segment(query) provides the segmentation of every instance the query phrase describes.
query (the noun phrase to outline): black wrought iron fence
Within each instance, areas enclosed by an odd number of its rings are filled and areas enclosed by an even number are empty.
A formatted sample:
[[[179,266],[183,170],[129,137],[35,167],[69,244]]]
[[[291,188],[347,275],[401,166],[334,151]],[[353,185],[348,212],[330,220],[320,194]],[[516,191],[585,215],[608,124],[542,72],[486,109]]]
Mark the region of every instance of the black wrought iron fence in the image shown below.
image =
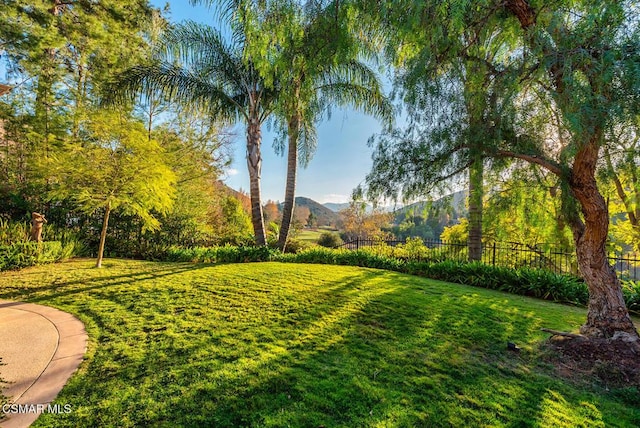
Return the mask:
[[[578,274],[578,267],[575,252],[564,249],[554,245],[536,246],[513,242],[496,242],[488,244],[483,244],[482,262],[490,265],[513,268],[526,267],[545,269],[558,273],[565,273]],[[413,259],[428,261],[440,261],[447,260],[464,261],[468,260],[468,248],[467,243],[441,241],[437,240],[422,240],[424,246],[421,251],[416,249],[406,249],[405,241],[391,240],[355,239],[344,243],[336,248],[343,248],[351,250],[370,248],[381,254],[398,257],[409,257]],[[619,254],[609,257],[610,264],[614,267],[620,278],[640,281],[640,255],[633,253]],[[402,244],[405,249],[400,250],[398,246]]]

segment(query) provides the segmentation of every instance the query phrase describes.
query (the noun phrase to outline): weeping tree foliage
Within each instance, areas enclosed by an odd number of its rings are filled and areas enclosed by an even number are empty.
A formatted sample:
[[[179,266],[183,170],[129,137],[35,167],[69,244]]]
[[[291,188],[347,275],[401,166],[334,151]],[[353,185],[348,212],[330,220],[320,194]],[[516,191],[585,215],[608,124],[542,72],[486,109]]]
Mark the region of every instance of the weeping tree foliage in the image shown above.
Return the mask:
[[[495,58],[486,60],[486,66],[504,76],[504,89],[508,106],[499,121],[486,124],[497,138],[486,138],[480,147],[484,156],[499,159],[520,159],[557,176],[561,188],[563,215],[572,231],[580,271],[589,288],[590,296],[587,320],[580,330],[584,335],[612,338],[624,338],[637,343],[638,337],[624,302],[619,281],[608,261],[605,248],[609,221],[607,207],[596,180],[598,160],[607,146],[606,132],[621,118],[638,113],[638,91],[640,84],[637,7],[630,1],[559,1],[552,4],[531,0],[508,0],[504,2],[485,0],[480,2],[460,1],[392,1],[380,3],[374,13],[398,38],[404,58],[411,58],[426,49],[443,64],[454,64],[469,57],[477,46],[492,42],[491,37],[496,31],[507,36],[511,46]],[[404,167],[417,169],[432,159],[430,143],[404,157],[410,162]],[[555,139],[554,117],[560,123],[561,138]],[[406,139],[416,140],[423,137],[418,129]],[[443,150],[443,158],[457,156],[457,152]],[[395,147],[388,144],[378,150],[382,153]],[[468,34],[473,34],[466,44],[458,42]],[[445,173],[455,173],[453,164]],[[547,122],[539,120],[546,115]]]
[[[537,248],[553,249],[559,251],[575,251],[572,236],[562,213],[561,205],[561,192],[559,188],[557,177],[542,170],[520,163],[513,163],[507,171],[490,177],[492,187],[485,202],[483,225],[484,237],[490,242],[516,242]]]
[[[395,199],[400,195],[409,199],[423,196],[436,189],[441,190],[462,179],[463,174],[468,173],[469,241],[469,260],[480,260],[482,255],[482,211],[484,192],[484,169],[490,162],[483,152],[483,146],[498,138],[495,125],[505,113],[503,109],[504,98],[508,98],[500,86],[501,73],[486,64],[495,60],[496,53],[504,44],[491,45],[487,43],[472,50],[464,58],[444,66],[429,48],[417,56],[400,64],[395,81],[396,90],[401,93],[407,109],[408,125],[405,129],[390,129],[369,142],[375,146],[372,171],[367,177],[367,191],[370,197],[375,198],[382,196]],[[466,34],[463,40],[466,44],[472,36]],[[493,40],[499,39],[499,35],[494,35]]]
[[[192,22],[187,22],[171,28],[162,36],[153,58],[147,63],[133,67],[117,76],[105,97],[104,102],[108,104],[127,101],[132,102],[140,92],[148,97],[154,94],[161,94],[170,100],[205,111],[212,119],[228,123],[242,122],[246,123],[247,164],[249,172],[253,227],[257,243],[264,246],[266,242],[260,192],[262,126],[272,112],[278,91],[272,86],[268,86],[250,59],[245,58],[246,50],[246,40],[242,31],[235,31],[231,41],[227,43],[220,32],[210,27]]]
[[[612,220],[612,231],[613,239],[619,244],[631,247],[632,251],[640,251],[640,114],[619,123],[606,132],[606,137],[608,142],[604,149],[604,163],[602,158],[599,178],[605,189],[606,195]]]

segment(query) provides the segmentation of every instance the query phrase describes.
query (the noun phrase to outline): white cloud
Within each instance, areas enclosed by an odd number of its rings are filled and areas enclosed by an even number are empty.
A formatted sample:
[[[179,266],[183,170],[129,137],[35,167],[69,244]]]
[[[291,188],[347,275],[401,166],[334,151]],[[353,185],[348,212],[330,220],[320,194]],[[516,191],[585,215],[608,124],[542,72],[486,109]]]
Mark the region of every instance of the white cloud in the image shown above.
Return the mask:
[[[345,203],[349,201],[350,200],[350,196],[342,194],[326,194],[322,196],[322,201],[319,202],[321,203]]]
[[[231,168],[226,171],[226,175],[230,177],[233,176],[240,174],[238,170],[234,168]]]

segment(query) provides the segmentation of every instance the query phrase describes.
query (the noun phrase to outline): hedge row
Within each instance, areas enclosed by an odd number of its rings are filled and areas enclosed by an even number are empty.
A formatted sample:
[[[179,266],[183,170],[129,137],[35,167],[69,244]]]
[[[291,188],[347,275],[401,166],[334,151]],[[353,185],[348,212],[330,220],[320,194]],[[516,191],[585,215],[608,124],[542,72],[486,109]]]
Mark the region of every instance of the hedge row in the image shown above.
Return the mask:
[[[37,242],[18,242],[7,245],[0,245],[0,271],[22,268],[35,265],[55,262],[70,258],[78,254],[80,248],[78,244],[74,242],[69,242],[64,244],[58,241]]]
[[[282,254],[277,250],[265,247],[226,247],[218,247],[185,249],[172,247],[155,253],[154,260],[215,263],[228,263],[274,261],[294,263],[305,263],[343,265],[383,269],[449,282],[502,291],[510,293],[583,306],[588,303],[588,291],[586,285],[582,279],[572,275],[560,274],[549,271],[523,267],[516,269],[487,265],[477,262],[448,261],[434,262],[400,259],[377,254],[368,249],[357,250],[335,249],[316,247],[302,250],[294,254]],[[629,281],[623,281],[623,293],[630,311],[640,313],[640,283]]]

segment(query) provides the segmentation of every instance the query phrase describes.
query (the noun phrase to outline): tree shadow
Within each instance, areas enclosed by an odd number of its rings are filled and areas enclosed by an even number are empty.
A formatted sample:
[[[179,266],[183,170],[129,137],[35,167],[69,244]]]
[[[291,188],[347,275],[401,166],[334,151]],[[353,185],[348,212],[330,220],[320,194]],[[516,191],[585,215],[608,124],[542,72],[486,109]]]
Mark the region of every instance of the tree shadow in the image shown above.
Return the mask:
[[[357,268],[337,281],[310,280],[294,288],[259,282],[240,288],[222,283],[178,286],[167,296],[148,294],[133,302],[131,294],[114,289],[100,297],[113,306],[86,310],[86,315],[100,323],[99,347],[85,371],[71,380],[59,400],[80,405],[71,415],[44,416],[43,421],[62,426],[118,425],[123,426],[213,426],[220,427],[261,426],[340,427],[381,426],[552,426],[567,414],[567,421],[615,422],[615,414],[600,414],[597,395],[587,392],[580,394],[552,377],[538,363],[535,346],[539,340],[541,319],[526,312],[513,299],[480,297],[470,287],[442,285],[409,276],[375,270]],[[515,341],[525,348],[519,354],[507,351],[506,341]],[[250,277],[249,270],[238,266],[238,278]],[[626,419],[640,421],[640,409]],[[256,268],[256,282],[265,271]],[[112,320],[124,317],[122,327]],[[126,341],[117,340],[121,334],[128,334]]]
[[[188,272],[205,268],[211,265],[183,263],[171,263],[163,264],[159,263],[151,265],[154,269],[121,274],[110,274],[108,268],[97,269],[93,268],[82,268],[76,270],[83,271],[90,271],[93,275],[83,275],[80,279],[60,281],[53,279],[51,284],[48,280],[41,286],[32,286],[25,288],[18,285],[4,284],[0,289],[0,298],[7,299],[19,298],[33,303],[54,300],[60,297],[72,295],[98,289],[115,287],[126,284],[133,284],[137,281],[149,279],[156,279]],[[84,287],[75,287],[80,284]],[[31,297],[35,295],[42,295],[37,297]],[[44,295],[41,293],[49,293]]]

